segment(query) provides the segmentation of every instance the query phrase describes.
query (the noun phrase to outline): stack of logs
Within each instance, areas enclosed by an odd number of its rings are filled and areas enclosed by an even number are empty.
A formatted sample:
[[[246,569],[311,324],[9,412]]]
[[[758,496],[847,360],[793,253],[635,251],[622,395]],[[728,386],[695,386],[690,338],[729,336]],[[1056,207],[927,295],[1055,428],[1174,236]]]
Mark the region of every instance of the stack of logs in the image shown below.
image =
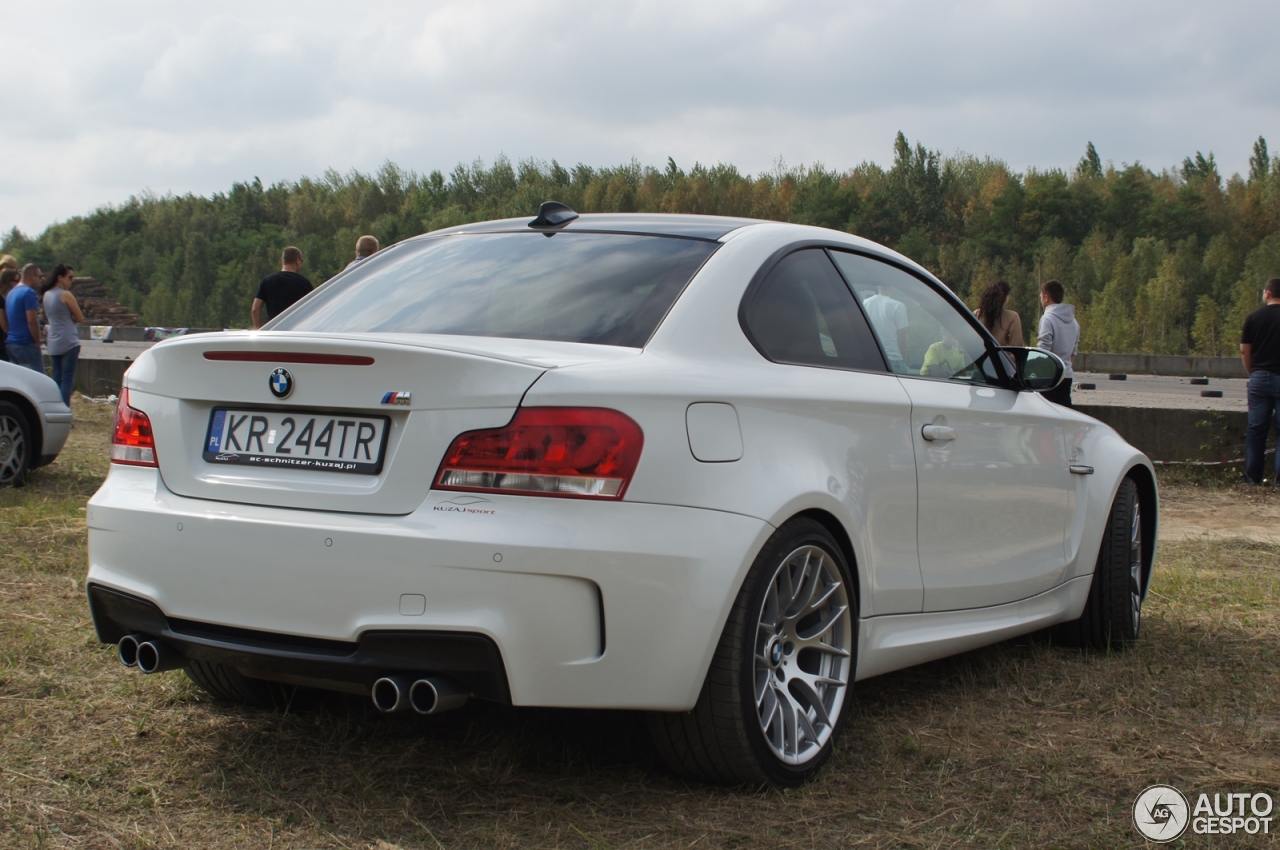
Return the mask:
[[[77,300],[85,317],[85,324],[135,327],[139,325],[139,319],[123,305],[109,297],[107,290],[100,280],[90,277],[75,277],[71,287],[71,292]]]

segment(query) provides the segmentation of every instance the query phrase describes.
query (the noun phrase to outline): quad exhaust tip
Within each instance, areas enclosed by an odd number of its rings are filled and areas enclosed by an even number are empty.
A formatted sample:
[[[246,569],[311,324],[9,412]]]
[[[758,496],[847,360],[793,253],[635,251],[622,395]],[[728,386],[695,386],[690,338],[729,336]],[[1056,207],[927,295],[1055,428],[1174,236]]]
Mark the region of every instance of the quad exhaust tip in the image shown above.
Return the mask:
[[[462,707],[467,702],[469,693],[455,682],[441,677],[427,677],[415,681],[404,677],[390,676],[377,679],[371,691],[372,700],[376,708],[385,713],[397,712],[409,708],[422,715],[431,715]]]
[[[427,715],[437,714],[462,707],[467,701],[469,693],[451,680],[437,677],[430,677],[415,681],[410,690],[410,703],[413,709],[420,714]]]
[[[374,684],[371,692],[372,700],[376,708],[385,713],[391,713],[400,711],[409,707],[409,694],[411,686],[411,681],[401,677],[384,677],[377,680]]]
[[[136,658],[138,669],[145,674],[150,674],[184,668],[187,663],[186,658],[170,645],[163,641],[152,638],[138,644]]]
[[[146,675],[185,667],[187,662],[184,656],[164,641],[141,634],[126,635],[117,645],[119,659],[125,667],[138,669]]]
[[[138,649],[140,644],[148,640],[147,636],[143,635],[127,635],[118,642],[118,656],[123,665],[128,668],[132,668],[137,666]]]

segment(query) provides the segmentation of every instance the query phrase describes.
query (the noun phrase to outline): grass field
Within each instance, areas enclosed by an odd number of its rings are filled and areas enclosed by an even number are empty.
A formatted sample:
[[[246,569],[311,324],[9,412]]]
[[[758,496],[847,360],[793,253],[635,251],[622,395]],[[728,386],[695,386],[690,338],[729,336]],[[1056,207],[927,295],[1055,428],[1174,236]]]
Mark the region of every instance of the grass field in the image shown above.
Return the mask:
[[[514,709],[477,703],[439,718],[380,716],[365,700],[341,696],[300,698],[283,714],[213,703],[177,672],[145,678],[124,668],[94,637],[84,597],[84,503],[105,473],[110,409],[76,401],[77,424],[65,454],[22,489],[0,492],[0,841],[3,847],[282,847],[407,848],[503,847],[947,847],[1141,846],[1129,808],[1145,785],[1167,781],[1185,792],[1276,791],[1280,783],[1280,547],[1239,541],[1185,542],[1162,547],[1139,646],[1123,655],[1082,654],[1029,637],[858,684],[844,738],[820,780],[795,791],[742,791],[688,784],[664,772],[650,751],[640,718],[624,713]],[[1193,839],[1188,846],[1274,846],[1275,838]]]

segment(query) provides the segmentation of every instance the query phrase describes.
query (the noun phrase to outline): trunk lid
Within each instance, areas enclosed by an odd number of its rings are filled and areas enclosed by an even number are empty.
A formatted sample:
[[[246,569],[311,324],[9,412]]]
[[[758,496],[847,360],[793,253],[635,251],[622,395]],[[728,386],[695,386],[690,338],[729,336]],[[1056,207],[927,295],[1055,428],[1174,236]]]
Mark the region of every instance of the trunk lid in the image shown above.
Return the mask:
[[[292,508],[376,514],[407,514],[424,501],[444,452],[459,432],[504,425],[512,418],[526,390],[549,368],[635,356],[639,350],[559,342],[422,335],[340,335],[276,332],[225,332],[168,340],[143,353],[125,376],[131,404],[150,416],[162,480],[173,493],[194,498]],[[265,418],[319,419],[320,425],[333,418],[385,420],[385,448],[380,470],[373,474],[210,461],[204,450],[214,430],[210,425],[216,410],[259,413]],[[289,384],[291,391],[282,399],[272,394],[272,373],[282,368],[290,374],[275,385]]]

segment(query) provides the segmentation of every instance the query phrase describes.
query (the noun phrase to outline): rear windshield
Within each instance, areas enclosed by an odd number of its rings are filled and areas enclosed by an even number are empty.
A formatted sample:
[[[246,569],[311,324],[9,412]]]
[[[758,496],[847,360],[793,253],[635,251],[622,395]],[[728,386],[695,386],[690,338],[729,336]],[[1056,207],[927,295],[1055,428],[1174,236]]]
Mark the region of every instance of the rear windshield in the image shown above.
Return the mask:
[[[564,232],[552,235],[530,232],[447,236],[402,245],[372,257],[274,322],[272,329],[296,331],[448,334],[567,341],[642,348],[682,290],[719,243],[666,237]]]

